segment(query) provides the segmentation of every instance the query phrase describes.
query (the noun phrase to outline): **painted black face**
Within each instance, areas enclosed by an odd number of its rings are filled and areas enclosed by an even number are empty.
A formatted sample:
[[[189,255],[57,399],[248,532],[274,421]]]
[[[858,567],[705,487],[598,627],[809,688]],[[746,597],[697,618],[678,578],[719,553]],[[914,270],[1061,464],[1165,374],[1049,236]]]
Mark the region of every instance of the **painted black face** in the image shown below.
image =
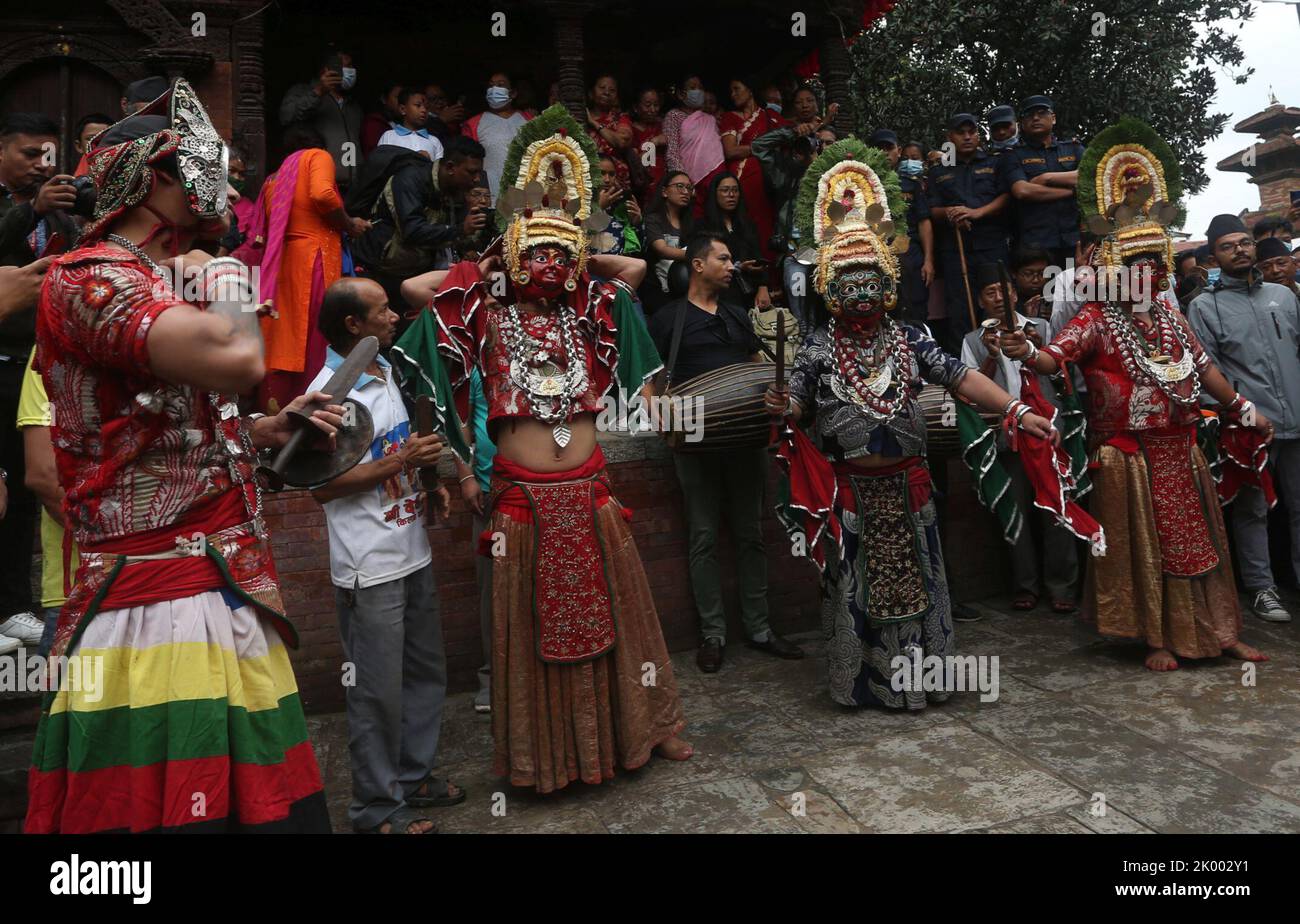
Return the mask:
[[[866,268],[839,274],[829,281],[827,288],[828,306],[833,314],[864,317],[887,309],[887,302],[894,291],[894,279],[874,268]]]

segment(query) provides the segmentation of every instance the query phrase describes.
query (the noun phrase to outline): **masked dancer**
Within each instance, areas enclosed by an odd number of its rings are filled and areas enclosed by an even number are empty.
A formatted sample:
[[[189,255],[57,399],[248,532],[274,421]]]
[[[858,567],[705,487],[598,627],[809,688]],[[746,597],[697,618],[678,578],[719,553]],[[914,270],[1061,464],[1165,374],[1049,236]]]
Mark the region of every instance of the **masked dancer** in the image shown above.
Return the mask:
[[[1207,658],[1225,654],[1248,660],[1267,659],[1240,639],[1241,618],[1222,517],[1211,472],[1196,440],[1202,390],[1218,402],[1228,423],[1243,423],[1266,440],[1273,425],[1237,393],[1206,354],[1184,318],[1165,301],[1174,251],[1166,226],[1177,218],[1182,179],[1171,148],[1142,122],[1127,117],[1096,135],[1080,162],[1079,205],[1091,231],[1103,237],[1094,258],[1098,278],[1106,283],[1103,299],[1086,304],[1048,346],[1039,351],[1017,333],[1004,338],[1004,353],[1050,375],[1076,364],[1087,383],[1089,443],[1093,485],[1090,511],[1105,528],[1106,554],[1094,557],[1084,585],[1084,614],[1104,636],[1141,640],[1148,648],[1145,666],[1154,671],[1176,670],[1179,658]]]
[[[629,298],[635,277],[601,281],[588,274],[590,232],[603,233],[604,213],[592,214],[599,174],[593,174],[596,152],[588,136],[558,105],[521,128],[507,154],[498,205],[509,288],[493,304],[479,264],[456,263],[441,282],[429,311],[423,312],[393,350],[397,369],[414,388],[448,376],[461,419],[466,416],[471,370],[481,373],[488,407],[488,430],[497,447],[488,502],[489,526],[481,537],[480,552],[493,554],[492,711],[496,770],[516,785],[551,792],[579,779],[594,784],[646,763],[654,750],[671,759],[687,759],[693,752],[678,736],[685,725],[672,669],[638,551],[605,469],[594,423],[605,396],[619,386],[634,395],[662,364]]]
[[[766,397],[767,410],[792,422],[811,421],[816,445],[797,429],[788,430],[779,454],[789,476],[789,502],[779,508],[791,531],[796,553],[807,553],[822,569],[823,626],[828,642],[830,695],[837,703],[917,710],[948,698],[950,691],[917,689],[897,669],[895,660],[950,656],[955,652],[949,599],[926,458],[926,422],[916,396],[924,383],[934,383],[1004,418],[1007,424],[1037,438],[1054,439],[1050,423],[985,377],[942,350],[923,329],[895,321],[889,313],[899,302],[899,264],[888,243],[903,206],[898,180],[883,154],[852,138],[831,145],[813,163],[802,181],[795,217],[802,239],[816,242],[814,284],[825,300],[832,319],[814,332],[799,350],[787,388],[770,387]]]

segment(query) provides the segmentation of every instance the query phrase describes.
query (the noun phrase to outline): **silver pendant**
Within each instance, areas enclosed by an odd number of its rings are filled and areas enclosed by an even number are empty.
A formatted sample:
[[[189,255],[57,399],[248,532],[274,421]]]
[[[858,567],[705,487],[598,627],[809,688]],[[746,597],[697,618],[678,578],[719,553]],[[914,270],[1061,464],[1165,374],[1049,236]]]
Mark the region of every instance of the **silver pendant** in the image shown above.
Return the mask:
[[[571,431],[566,424],[562,423],[557,425],[553,428],[553,437],[557,445],[562,449],[566,447],[570,441],[571,437]]]

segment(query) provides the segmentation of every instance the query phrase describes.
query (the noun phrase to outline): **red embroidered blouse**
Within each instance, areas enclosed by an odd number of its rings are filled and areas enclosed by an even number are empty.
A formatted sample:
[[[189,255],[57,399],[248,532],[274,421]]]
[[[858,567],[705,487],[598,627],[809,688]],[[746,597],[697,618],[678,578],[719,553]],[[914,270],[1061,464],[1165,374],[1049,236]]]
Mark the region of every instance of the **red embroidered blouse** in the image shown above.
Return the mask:
[[[1160,429],[1195,425],[1201,417],[1197,405],[1184,406],[1173,401],[1154,383],[1134,379],[1126,369],[1115,337],[1109,332],[1098,303],[1087,303],[1044,350],[1059,361],[1077,364],[1083,373],[1087,388],[1090,443],[1095,445],[1125,431]],[[1203,371],[1212,364],[1181,313],[1169,311],[1191,350],[1196,370]],[[1186,397],[1191,395],[1191,376],[1176,385],[1178,394]],[[1175,346],[1172,359],[1175,363],[1182,358],[1182,347]]]

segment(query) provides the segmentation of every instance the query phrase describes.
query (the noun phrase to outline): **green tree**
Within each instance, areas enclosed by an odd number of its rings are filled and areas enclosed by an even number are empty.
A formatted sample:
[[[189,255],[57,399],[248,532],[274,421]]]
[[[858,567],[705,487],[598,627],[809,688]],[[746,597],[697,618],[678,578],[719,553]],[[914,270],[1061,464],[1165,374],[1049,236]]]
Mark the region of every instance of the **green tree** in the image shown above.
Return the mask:
[[[859,133],[868,133],[881,125],[894,128],[901,136],[939,145],[947,115],[967,110],[981,117],[994,104],[1016,104],[1026,96],[1046,92],[1056,103],[1059,132],[1085,140],[1124,114],[1146,121],[1168,141],[1181,163],[1186,192],[1195,193],[1207,184],[1203,145],[1223,131],[1229,115],[1212,112],[1217,74],[1242,84],[1254,70],[1244,68],[1237,32],[1253,14],[1252,3],[1235,0],[1092,0],[1084,4],[1055,0],[901,0],[886,19],[859,33],[852,41],[852,87]]]

